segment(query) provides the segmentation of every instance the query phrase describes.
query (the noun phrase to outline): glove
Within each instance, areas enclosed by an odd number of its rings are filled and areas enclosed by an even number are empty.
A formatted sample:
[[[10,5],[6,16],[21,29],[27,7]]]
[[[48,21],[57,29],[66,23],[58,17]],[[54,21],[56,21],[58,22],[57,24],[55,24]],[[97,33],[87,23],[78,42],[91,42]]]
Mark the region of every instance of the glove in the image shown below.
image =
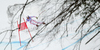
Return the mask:
[[[38,17],[35,18],[38,19]]]

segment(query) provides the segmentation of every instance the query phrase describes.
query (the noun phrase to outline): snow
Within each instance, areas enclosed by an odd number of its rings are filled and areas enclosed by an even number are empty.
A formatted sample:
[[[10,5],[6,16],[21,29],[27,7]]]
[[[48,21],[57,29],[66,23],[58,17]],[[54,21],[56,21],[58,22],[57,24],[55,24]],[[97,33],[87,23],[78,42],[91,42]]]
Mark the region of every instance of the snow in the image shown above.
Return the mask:
[[[92,34],[99,29],[98,28],[94,31],[84,37],[80,38],[81,33],[80,32],[78,36],[73,39],[72,40],[73,36],[75,36],[76,33],[74,32],[79,24],[80,24],[83,19],[79,16],[75,18],[68,23],[67,24],[68,26],[66,27],[70,28],[67,30],[69,31],[68,34],[68,38],[65,33],[64,36],[61,38],[60,38],[63,32],[66,28],[65,29],[66,24],[63,23],[67,23],[66,22],[63,22],[62,26],[61,24],[58,29],[59,29],[59,33],[56,35],[54,34],[57,29],[54,29],[54,31],[50,33],[48,33],[49,29],[50,31],[56,23],[54,22],[53,22],[46,27],[42,33],[41,33],[33,39],[35,41],[33,42],[31,41],[27,48],[27,50],[73,50],[73,49],[75,45],[79,45],[80,43],[77,43],[81,41],[81,39],[83,39],[82,42],[80,50],[92,50],[92,49],[96,50],[100,47],[97,46],[99,46],[98,44],[100,41],[100,40],[97,40],[95,46],[94,44],[96,39],[98,39],[98,35],[95,40],[94,38],[93,41],[86,45],[84,43],[88,41],[90,38],[91,37],[95,34]],[[54,2],[51,4],[46,4],[50,6],[44,7],[45,9],[46,10],[42,9],[41,11],[41,7],[43,6],[42,4],[46,3],[48,1],[45,0],[43,1],[41,2],[37,2],[29,4],[31,6],[26,6],[25,10],[22,16],[25,20],[28,15],[33,16],[33,15],[38,17],[40,19],[33,19],[39,21],[43,21],[47,23],[50,22],[51,19],[55,19],[54,18],[53,16],[55,16],[59,13],[60,12],[55,13],[56,15],[51,15],[52,14],[51,10],[54,10],[53,13],[58,9],[60,8],[51,7],[55,5],[55,2]],[[1,11],[0,14],[1,14],[0,17],[0,32],[5,30],[10,29],[10,23],[9,23],[12,18],[11,16],[10,18],[7,14],[7,9],[9,5],[13,5],[17,3],[17,4],[24,3],[25,3],[26,0],[5,0],[7,1],[2,0],[0,4],[1,9],[0,10]],[[18,30],[14,31],[12,35],[12,50],[17,50],[23,50],[25,46],[26,46],[28,41],[29,41],[30,37],[28,30],[26,30],[20,31],[21,38],[22,44],[22,46],[20,46],[18,32]],[[45,25],[40,25],[38,29],[36,26],[32,25],[29,23],[27,23],[27,25],[33,37],[37,32],[38,30],[44,26]],[[4,50],[5,45],[9,42],[10,32],[8,32],[5,38],[0,45],[0,49],[3,50]],[[14,19],[14,21],[16,25],[14,25],[14,28],[18,27],[17,26],[16,20],[17,22],[19,18],[20,17],[18,17],[16,17],[20,15],[19,14],[21,13],[19,11],[18,15],[17,14],[16,16]],[[85,25],[85,29],[84,27],[83,30],[85,32],[89,27],[88,25]],[[0,35],[0,40],[2,40],[2,39],[6,33],[4,33]],[[6,49],[9,50],[11,50],[10,48],[11,48],[10,44]],[[55,7],[61,6],[61,4],[59,4]],[[54,20],[58,22],[59,21],[61,20]],[[42,14],[46,14],[47,15],[42,15]],[[50,18],[49,16],[50,14],[51,16]],[[16,9],[14,12],[17,11]],[[41,14],[39,13],[44,12]],[[54,0],[50,1],[52,2]],[[60,2],[59,0],[58,4]],[[45,1],[46,1],[46,2],[43,2]],[[84,34],[86,33],[82,33]],[[49,11],[46,11],[47,10]],[[95,47],[97,48],[94,48]]]

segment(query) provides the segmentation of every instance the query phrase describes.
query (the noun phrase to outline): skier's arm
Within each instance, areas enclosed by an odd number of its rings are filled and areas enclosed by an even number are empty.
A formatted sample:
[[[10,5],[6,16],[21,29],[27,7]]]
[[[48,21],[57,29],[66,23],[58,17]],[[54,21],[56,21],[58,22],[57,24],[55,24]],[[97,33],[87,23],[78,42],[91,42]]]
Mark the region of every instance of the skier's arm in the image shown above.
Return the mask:
[[[35,17],[37,19],[39,18],[35,16],[28,16],[32,18]]]
[[[37,16],[35,16],[28,16],[32,18],[35,17]]]

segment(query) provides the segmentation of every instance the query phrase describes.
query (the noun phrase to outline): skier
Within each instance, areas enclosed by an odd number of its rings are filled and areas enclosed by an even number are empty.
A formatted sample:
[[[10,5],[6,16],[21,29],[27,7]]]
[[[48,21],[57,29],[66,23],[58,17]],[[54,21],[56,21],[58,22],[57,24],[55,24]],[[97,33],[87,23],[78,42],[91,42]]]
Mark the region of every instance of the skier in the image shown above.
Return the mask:
[[[28,16],[26,20],[27,20],[26,23],[27,21],[30,22],[32,24],[38,26],[36,27],[40,26],[37,24],[46,24],[43,22],[38,22],[32,19],[34,17],[37,19],[39,18],[35,16],[29,16]]]

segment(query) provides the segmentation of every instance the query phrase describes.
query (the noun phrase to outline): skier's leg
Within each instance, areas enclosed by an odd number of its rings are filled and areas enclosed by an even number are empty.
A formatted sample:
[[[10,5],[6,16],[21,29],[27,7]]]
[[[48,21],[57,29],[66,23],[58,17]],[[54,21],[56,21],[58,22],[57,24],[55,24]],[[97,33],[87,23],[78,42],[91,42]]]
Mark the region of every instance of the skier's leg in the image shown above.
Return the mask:
[[[38,24],[46,24],[43,22],[38,22]]]
[[[34,23],[33,24],[31,20],[30,22],[31,24],[36,25],[38,25]]]
[[[37,26],[38,28],[38,25],[34,23],[33,24],[31,20],[30,23]]]
[[[37,21],[33,20],[31,21],[35,21],[33,22],[38,23]]]

